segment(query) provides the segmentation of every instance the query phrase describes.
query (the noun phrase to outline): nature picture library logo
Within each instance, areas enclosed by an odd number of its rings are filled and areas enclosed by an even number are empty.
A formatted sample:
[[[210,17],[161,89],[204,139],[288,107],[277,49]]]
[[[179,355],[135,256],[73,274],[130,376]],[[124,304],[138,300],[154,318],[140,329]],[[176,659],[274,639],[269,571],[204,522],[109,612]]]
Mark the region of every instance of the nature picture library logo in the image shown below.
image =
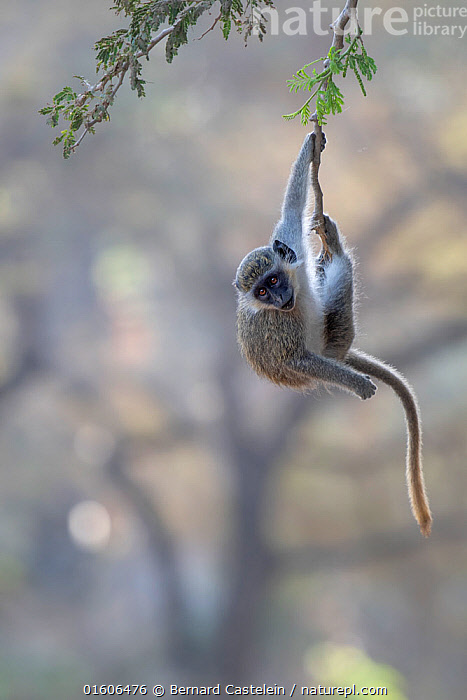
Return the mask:
[[[384,9],[380,7],[364,7],[358,11],[358,23],[365,35],[372,35],[382,25],[385,31],[394,36],[410,35],[432,37],[449,37],[459,39],[465,39],[467,32],[467,4],[446,6],[439,4],[422,3],[409,8],[394,6]],[[275,35],[283,33],[289,36],[313,34],[323,36],[329,34],[329,25],[336,20],[343,7],[324,7],[321,0],[314,0],[308,11],[302,7],[272,8],[254,9],[256,24],[255,33],[259,33],[264,20],[268,20],[268,33]],[[357,29],[357,15],[355,10],[351,10],[351,20],[343,33],[355,33]]]

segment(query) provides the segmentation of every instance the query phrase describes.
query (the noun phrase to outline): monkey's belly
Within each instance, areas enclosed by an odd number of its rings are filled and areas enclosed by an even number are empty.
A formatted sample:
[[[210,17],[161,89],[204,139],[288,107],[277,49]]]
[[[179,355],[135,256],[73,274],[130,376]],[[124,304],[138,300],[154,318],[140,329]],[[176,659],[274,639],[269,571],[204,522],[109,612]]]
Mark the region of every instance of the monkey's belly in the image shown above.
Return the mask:
[[[245,358],[256,373],[260,376],[265,377],[276,384],[296,389],[308,389],[313,387],[310,378],[301,372],[293,369],[294,361],[305,355],[306,351],[304,340],[304,327],[300,316],[293,312],[279,312],[274,311],[254,314],[239,314],[238,323],[238,340]]]

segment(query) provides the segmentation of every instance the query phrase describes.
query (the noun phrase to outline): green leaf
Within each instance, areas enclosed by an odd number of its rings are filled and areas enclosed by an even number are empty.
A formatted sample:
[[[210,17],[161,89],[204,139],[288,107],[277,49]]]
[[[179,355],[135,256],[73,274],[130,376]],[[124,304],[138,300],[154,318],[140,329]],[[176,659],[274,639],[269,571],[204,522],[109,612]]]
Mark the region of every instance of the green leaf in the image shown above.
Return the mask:
[[[230,33],[232,24],[232,20],[229,18],[226,19],[224,17],[222,20],[222,30],[225,41],[229,38]]]

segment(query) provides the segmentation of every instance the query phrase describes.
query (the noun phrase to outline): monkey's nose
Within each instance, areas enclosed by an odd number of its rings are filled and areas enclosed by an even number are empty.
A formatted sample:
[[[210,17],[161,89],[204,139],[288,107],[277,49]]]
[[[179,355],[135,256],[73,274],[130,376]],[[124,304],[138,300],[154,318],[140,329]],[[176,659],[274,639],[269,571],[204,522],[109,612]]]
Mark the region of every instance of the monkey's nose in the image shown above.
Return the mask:
[[[281,309],[286,311],[291,310],[293,309],[294,305],[294,297],[293,292],[292,294],[288,301],[287,301],[282,305]]]

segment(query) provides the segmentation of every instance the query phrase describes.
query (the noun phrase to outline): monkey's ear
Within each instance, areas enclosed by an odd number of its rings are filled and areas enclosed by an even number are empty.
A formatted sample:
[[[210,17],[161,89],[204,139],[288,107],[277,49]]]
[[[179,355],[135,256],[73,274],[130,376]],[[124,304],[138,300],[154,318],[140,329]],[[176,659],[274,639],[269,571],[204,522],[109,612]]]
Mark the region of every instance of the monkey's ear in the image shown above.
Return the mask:
[[[297,263],[297,258],[296,253],[289,247],[284,243],[278,240],[275,240],[272,247],[273,247],[274,252],[278,254],[284,261],[291,263]]]

